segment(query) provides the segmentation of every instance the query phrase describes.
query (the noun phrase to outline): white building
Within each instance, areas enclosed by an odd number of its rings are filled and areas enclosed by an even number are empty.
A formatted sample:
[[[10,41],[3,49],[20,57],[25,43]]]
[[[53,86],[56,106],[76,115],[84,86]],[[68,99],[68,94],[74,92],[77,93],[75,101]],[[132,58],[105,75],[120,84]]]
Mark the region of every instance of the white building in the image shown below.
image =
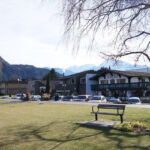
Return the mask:
[[[112,97],[121,97],[142,96],[150,96],[150,73],[142,72],[125,71],[111,70],[108,69],[104,70],[100,70],[94,77],[90,78],[91,80],[96,82],[96,84],[92,84],[91,86],[91,90],[96,93],[95,94],[108,96]]]

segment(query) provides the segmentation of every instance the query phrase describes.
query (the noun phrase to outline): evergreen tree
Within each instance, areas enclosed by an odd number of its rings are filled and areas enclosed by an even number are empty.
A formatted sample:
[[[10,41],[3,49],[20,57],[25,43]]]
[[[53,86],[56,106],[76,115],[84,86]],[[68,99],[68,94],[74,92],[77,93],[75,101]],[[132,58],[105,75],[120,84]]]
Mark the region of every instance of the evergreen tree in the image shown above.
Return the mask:
[[[50,89],[50,80],[49,75],[47,75],[46,82],[46,93],[49,93]]]
[[[49,80],[57,80],[58,79],[58,75],[56,71],[54,71],[56,70],[52,68],[49,72],[49,73],[43,77],[44,81],[45,79],[46,81],[49,76]]]
[[[44,76],[43,79],[46,80],[46,93],[49,93],[50,89],[50,82],[51,80],[55,80],[59,78],[58,77],[56,70],[55,72],[55,69],[52,68],[47,75]]]
[[[55,69],[52,68],[50,71],[50,80],[54,80],[58,79],[58,76],[55,70]]]

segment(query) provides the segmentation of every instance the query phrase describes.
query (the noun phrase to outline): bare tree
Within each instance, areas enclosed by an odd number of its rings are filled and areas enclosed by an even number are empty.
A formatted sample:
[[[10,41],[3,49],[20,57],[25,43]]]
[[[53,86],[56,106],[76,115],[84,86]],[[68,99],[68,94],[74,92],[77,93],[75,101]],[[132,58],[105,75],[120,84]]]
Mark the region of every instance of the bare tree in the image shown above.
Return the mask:
[[[135,55],[135,61],[139,61],[142,56],[143,56],[150,61],[150,31],[150,0],[63,0],[63,13],[65,17],[65,33],[71,36],[75,37],[76,40],[74,40],[77,51],[80,47],[80,43],[83,38],[87,36],[93,37],[89,42],[90,49],[95,43],[97,35],[98,37],[100,29],[105,29],[105,31],[112,29],[116,34],[112,42],[116,51],[109,50],[109,51],[104,50],[100,50],[100,54],[106,58],[104,59],[113,59],[117,60],[124,56],[131,55]]]

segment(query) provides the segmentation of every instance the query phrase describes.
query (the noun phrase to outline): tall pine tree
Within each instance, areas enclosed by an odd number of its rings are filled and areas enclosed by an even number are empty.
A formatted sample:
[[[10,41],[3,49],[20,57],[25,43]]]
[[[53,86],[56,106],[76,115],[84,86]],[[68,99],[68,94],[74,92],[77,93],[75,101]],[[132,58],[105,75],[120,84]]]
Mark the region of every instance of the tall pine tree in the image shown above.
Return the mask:
[[[46,93],[49,93],[50,89],[50,81],[53,80],[57,80],[58,78],[57,71],[56,73],[55,69],[52,68],[50,71],[43,79],[46,80]]]

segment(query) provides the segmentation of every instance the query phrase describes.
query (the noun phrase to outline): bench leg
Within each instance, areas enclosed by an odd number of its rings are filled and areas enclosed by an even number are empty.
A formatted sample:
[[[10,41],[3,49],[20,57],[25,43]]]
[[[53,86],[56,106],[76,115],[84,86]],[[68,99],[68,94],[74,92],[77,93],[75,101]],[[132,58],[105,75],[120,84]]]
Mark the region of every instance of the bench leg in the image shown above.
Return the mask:
[[[97,121],[98,120],[98,116],[95,112],[95,120]]]
[[[120,118],[122,124],[123,122],[123,115],[120,115]]]

